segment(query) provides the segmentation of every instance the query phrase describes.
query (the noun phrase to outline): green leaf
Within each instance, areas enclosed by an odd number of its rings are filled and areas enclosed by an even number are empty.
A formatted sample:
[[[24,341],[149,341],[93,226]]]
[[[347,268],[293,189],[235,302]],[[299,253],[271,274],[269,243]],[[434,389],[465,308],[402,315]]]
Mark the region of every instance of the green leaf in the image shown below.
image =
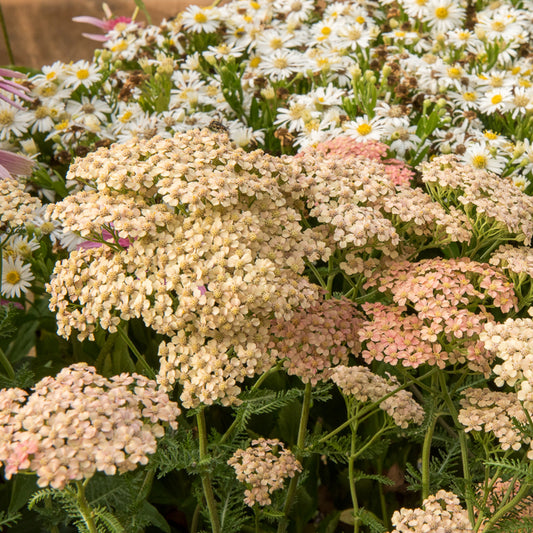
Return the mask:
[[[171,533],[171,529],[169,525],[161,513],[153,505],[146,501],[144,501],[140,513],[147,519],[147,524],[151,524],[155,526],[166,533]]]
[[[7,513],[12,514],[18,511],[25,506],[30,498],[38,489],[36,482],[37,478],[35,475],[26,475],[20,474],[13,477],[11,497]]]
[[[134,0],[135,4],[139,8],[146,18],[148,24],[151,25],[152,23],[151,17],[143,1],[141,0]]]

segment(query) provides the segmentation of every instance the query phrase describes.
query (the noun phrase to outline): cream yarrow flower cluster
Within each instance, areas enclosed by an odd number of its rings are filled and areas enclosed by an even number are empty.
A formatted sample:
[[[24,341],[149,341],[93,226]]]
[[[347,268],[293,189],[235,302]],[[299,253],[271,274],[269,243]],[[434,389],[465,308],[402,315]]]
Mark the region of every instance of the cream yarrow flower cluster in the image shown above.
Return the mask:
[[[64,369],[55,377],[45,377],[35,385],[31,394],[21,389],[4,389],[0,391],[0,462],[4,464],[6,479],[19,472],[36,472],[39,487],[51,486],[58,489],[64,488],[70,481],[90,479],[97,470],[109,475],[130,471],[148,462],[148,456],[156,451],[158,438],[163,436],[167,425],[175,429],[180,411],[176,403],[170,401],[167,394],[157,388],[156,382],[138,374],[121,374],[107,379],[97,374],[95,368],[80,362]]]
[[[57,314],[58,332],[67,337],[76,329],[80,339],[92,338],[98,326],[113,332],[125,319],[141,318],[147,326],[171,339],[160,344],[161,365],[158,380],[167,389],[177,381],[183,385],[182,400],[186,408],[219,400],[226,404],[237,401],[238,383],[270,368],[276,357],[267,351],[270,319],[289,319],[294,309],[309,307],[318,296],[317,289],[302,276],[306,254],[321,247],[312,233],[302,233],[299,213],[289,204],[279,184],[293,171],[289,163],[258,151],[247,153],[231,144],[225,134],[202,130],[193,130],[168,139],[156,137],[101,149],[72,164],[68,177],[85,188],[49,208],[50,216],[61,221],[63,226],[100,245],[83,247],[56,265],[53,278],[47,288],[51,295],[50,306]],[[103,240],[103,229],[112,237]]]
[[[302,471],[302,466],[290,450],[286,450],[284,444],[277,439],[267,439],[261,438],[252,441],[251,446],[245,449],[238,449],[228,461],[229,465],[235,469],[237,479],[248,487],[245,491],[244,503],[251,507],[255,505],[265,506],[271,504],[271,493],[282,488],[286,479],[294,477],[296,473]]]
[[[399,387],[399,382],[392,376],[385,378],[373,373],[369,368],[361,366],[349,366],[340,365],[331,370],[331,379],[346,396],[353,397],[359,402],[376,402]],[[410,423],[420,425],[424,419],[424,410],[413,398],[411,392],[401,389],[379,403],[379,407],[387,413],[393,420],[395,424],[402,428],[407,428]]]
[[[472,526],[468,517],[468,513],[461,505],[459,498],[453,493],[444,490],[440,490],[435,494],[423,500],[421,508],[411,509],[404,508],[394,512],[391,521],[394,528],[390,533],[410,533],[443,532],[465,533],[473,531]]]

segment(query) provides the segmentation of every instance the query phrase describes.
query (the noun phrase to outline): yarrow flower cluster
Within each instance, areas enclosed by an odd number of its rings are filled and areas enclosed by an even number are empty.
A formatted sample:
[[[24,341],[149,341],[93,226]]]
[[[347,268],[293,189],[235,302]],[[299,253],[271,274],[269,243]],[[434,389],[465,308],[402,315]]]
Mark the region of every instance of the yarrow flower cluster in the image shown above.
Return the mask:
[[[271,335],[280,340],[272,341],[269,345],[272,354],[283,360],[284,365],[289,375],[298,375],[304,383],[308,382],[314,385],[320,380],[327,380],[336,364],[348,364],[349,354],[358,355],[360,347],[358,332],[361,315],[354,303],[344,298],[319,301],[311,307],[304,311],[296,312],[290,320],[277,321],[272,324]]]
[[[487,324],[480,336],[483,340],[487,349],[493,353],[497,359],[497,364],[493,366],[493,371],[496,376],[494,380],[495,384],[500,387],[507,385],[515,388],[517,392],[517,398],[523,403],[524,408],[533,413],[533,319],[528,318],[508,319],[502,324]]]
[[[359,402],[376,402],[399,387],[399,382],[392,375],[387,379],[373,373],[369,368],[361,366],[349,366],[340,365],[331,370],[331,379],[346,396],[353,397]],[[411,392],[401,389],[379,403],[379,407],[387,413],[393,420],[395,424],[402,428],[407,428],[410,423],[420,425],[424,419],[424,410],[413,398]]]
[[[160,345],[161,364],[158,379],[166,389],[178,381],[183,385],[182,402],[187,407],[219,400],[227,404],[237,401],[238,383],[271,367],[276,357],[267,351],[269,319],[290,319],[294,308],[308,308],[318,296],[317,288],[301,276],[307,251],[317,249],[316,240],[301,230],[299,213],[288,205],[278,183],[290,169],[282,160],[268,156],[261,151],[247,153],[232,145],[225,134],[216,134],[207,130],[195,130],[167,139],[138,140],[98,150],[72,165],[68,177],[85,188],[50,207],[51,218],[60,220],[64,227],[103,245],[92,248],[84,246],[56,265],[53,278],[47,288],[51,295],[50,306],[57,313],[58,333],[68,337],[75,328],[79,339],[92,338],[98,326],[114,332],[122,321],[137,317],[156,332],[171,338]],[[102,239],[103,228],[114,237],[109,240]]]
[[[420,508],[412,509],[403,508],[399,511],[395,511],[391,520],[394,527],[391,533],[409,533],[444,532],[465,533],[473,531],[472,525],[470,523],[467,512],[461,505],[459,498],[453,493],[444,490],[440,490],[435,494],[430,496],[424,500]]]
[[[473,370],[489,375],[492,356],[485,348],[479,338],[484,325],[495,320],[487,309],[493,306],[506,312],[515,307],[517,301],[512,285],[501,272],[487,264],[479,263],[466,258],[445,260],[437,258],[417,262],[401,261],[393,264],[387,269],[377,270],[368,277],[365,286],[375,287],[392,299],[392,305],[369,303],[362,305],[370,319],[361,325],[360,340],[366,344],[361,354],[367,362],[378,360],[415,368],[422,364],[436,365],[443,369],[447,364],[465,363]],[[475,303],[477,313],[468,308]]]
[[[50,486],[60,490],[72,481],[90,479],[97,470],[110,475],[130,471],[148,462],[148,456],[156,451],[157,439],[163,436],[167,425],[175,429],[180,411],[176,403],[170,401],[167,394],[156,388],[156,382],[138,374],[123,374],[107,379],[97,374],[95,368],[79,363],[63,369],[56,377],[45,377],[35,385],[31,394],[21,389],[4,389],[0,391],[0,423],[2,430],[0,437],[0,462],[4,464],[6,479],[19,472],[35,472],[38,478],[37,483],[40,487]]]
[[[499,442],[502,450],[519,450],[523,444],[530,444],[529,437],[522,436],[515,424],[515,420],[521,424],[527,424],[527,416],[517,397],[516,393],[509,393],[480,388],[470,388],[465,390],[461,403],[462,408],[459,412],[458,420],[465,427],[465,431],[481,431],[493,433]],[[528,458],[533,459],[533,451],[531,448],[528,452]]]
[[[286,479],[294,477],[296,473],[302,471],[302,466],[290,450],[286,450],[284,444],[277,439],[267,439],[261,438],[252,441],[251,446],[245,449],[238,449],[228,461],[229,465],[235,469],[237,479],[248,487],[245,491],[244,503],[251,507],[255,505],[265,506],[271,504],[271,493],[282,488]]]

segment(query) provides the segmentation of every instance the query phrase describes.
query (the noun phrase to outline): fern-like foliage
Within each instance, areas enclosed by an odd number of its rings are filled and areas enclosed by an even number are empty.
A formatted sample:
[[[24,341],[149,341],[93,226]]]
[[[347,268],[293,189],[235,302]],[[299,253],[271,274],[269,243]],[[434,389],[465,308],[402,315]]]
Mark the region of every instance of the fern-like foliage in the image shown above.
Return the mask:
[[[17,330],[16,319],[19,314],[20,316],[20,311],[14,305],[10,304],[0,306],[0,338],[8,338],[14,335]]]
[[[0,511],[0,531],[4,531],[5,527],[9,528],[14,526],[19,519],[23,516],[19,512],[13,513],[7,513],[4,511]]]
[[[523,462],[522,460],[513,458],[502,458],[488,461],[484,461],[486,466],[492,466],[501,468],[502,472],[501,477],[513,477],[517,479],[522,483],[533,484],[533,474],[530,473],[529,468],[529,462]]]
[[[310,437],[307,448],[313,453],[326,456],[331,461],[336,464],[343,463],[347,463],[350,450],[351,440],[351,435],[336,435],[327,439],[326,441],[320,443],[320,438],[324,436],[324,435],[319,434]]]
[[[533,517],[516,517],[514,518],[501,520],[492,531],[495,533],[533,533]]]
[[[153,465],[159,470],[158,477],[160,478],[172,471],[185,469],[190,472],[194,470],[199,460],[198,444],[191,431],[179,428],[173,436],[165,436],[159,441],[157,450],[151,460]]]
[[[387,530],[381,521],[377,518],[375,514],[363,508],[361,508],[355,513],[355,517],[359,518],[360,522],[364,525],[367,526],[370,531],[374,533],[385,533]]]
[[[19,388],[26,389],[34,385],[36,380],[34,372],[29,368],[29,365],[26,361],[19,369],[15,371],[15,375],[13,379],[0,375],[0,388]]]

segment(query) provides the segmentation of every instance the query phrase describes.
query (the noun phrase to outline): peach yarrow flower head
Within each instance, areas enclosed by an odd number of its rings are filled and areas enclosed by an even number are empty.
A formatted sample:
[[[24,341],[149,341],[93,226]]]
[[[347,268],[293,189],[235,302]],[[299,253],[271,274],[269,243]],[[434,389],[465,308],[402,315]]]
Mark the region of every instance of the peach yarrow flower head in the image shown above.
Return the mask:
[[[302,471],[302,466],[290,450],[286,450],[284,444],[277,439],[269,439],[259,438],[251,442],[251,446],[245,449],[238,449],[228,461],[229,465],[235,469],[237,479],[248,487],[245,491],[245,504],[251,507],[255,505],[265,506],[271,504],[271,494],[275,491],[282,488],[286,479],[294,477],[296,473]]]
[[[422,501],[422,507],[413,509],[403,508],[394,512],[391,521],[394,528],[390,533],[406,533],[441,532],[467,533],[473,531],[472,526],[469,520],[468,513],[461,505],[459,498],[453,493],[444,490],[440,490],[435,494],[430,496]]]
[[[369,368],[362,366],[352,366],[338,365],[331,372],[331,380],[337,385],[344,395],[353,398],[358,402],[376,402],[399,387],[399,383],[393,375],[385,378],[373,373]],[[414,400],[411,392],[404,390],[400,390],[379,403],[379,407],[391,417],[395,424],[404,429],[411,423],[418,425],[422,424],[425,414],[424,409]]]
[[[156,451],[158,439],[164,435],[166,426],[176,429],[180,409],[164,392],[157,388],[156,382],[141,375],[124,373],[108,379],[97,374],[95,369],[81,362],[62,369],[56,377],[45,377],[34,386],[31,394],[17,388],[0,390],[0,463],[4,463],[6,479],[19,472],[35,472],[38,478],[37,483],[40,487],[50,486],[62,490],[70,481],[88,479],[98,471],[111,475],[136,469],[139,464],[147,465],[149,455]]]
[[[140,317],[146,326],[167,337],[159,347],[160,365],[158,380],[167,390],[179,381],[182,386],[181,400],[186,408],[219,401],[226,405],[237,402],[240,381],[268,370],[276,361],[268,349],[270,320],[289,320],[295,309],[307,309],[318,297],[318,288],[302,277],[305,256],[318,260],[321,244],[313,233],[301,231],[299,214],[280,185],[294,170],[289,161],[270,156],[259,150],[248,153],[230,143],[227,135],[205,129],[176,134],[173,138],[155,137],[102,148],[71,164],[67,179],[79,184],[81,189],[49,208],[50,217],[61,222],[63,227],[100,246],[73,251],[68,258],[57,263],[47,290],[51,294],[50,307],[56,312],[59,334],[68,337],[76,329],[79,339],[92,338],[99,327],[114,333],[123,321]],[[104,239],[102,230],[107,230],[114,239]],[[127,239],[128,246],[116,246]]]

